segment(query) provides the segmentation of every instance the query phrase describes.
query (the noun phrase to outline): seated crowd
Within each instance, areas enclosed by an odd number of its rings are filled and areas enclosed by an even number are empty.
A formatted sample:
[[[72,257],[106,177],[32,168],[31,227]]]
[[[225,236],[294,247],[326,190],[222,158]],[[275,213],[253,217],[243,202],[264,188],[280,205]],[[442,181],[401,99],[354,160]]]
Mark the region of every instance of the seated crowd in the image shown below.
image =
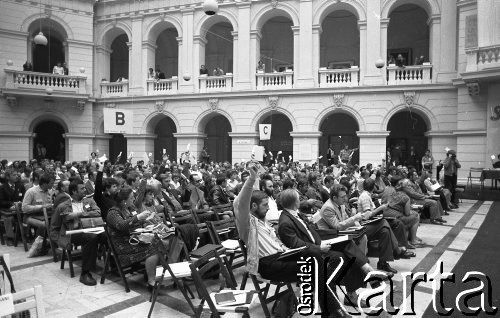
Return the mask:
[[[427,170],[418,172],[414,167],[355,166],[343,163],[327,166],[273,161],[263,164],[252,161],[245,163],[210,163],[185,160],[180,163],[172,162],[166,157],[161,161],[132,164],[130,159],[124,162],[99,161],[97,153],[93,153],[88,161],[60,163],[48,160],[10,163],[2,160],[0,168],[0,210],[6,213],[14,211],[20,206],[24,223],[34,230],[35,238],[28,257],[46,254],[49,250],[48,239],[63,249],[74,243],[82,247],[82,269],[80,280],[85,285],[96,285],[91,273],[95,268],[99,245],[106,245],[105,234],[80,233],[67,235],[66,231],[80,228],[85,220],[99,218],[106,223],[107,232],[117,252],[130,262],[144,261],[149,289],[155,284],[155,268],[161,263],[154,244],[131,241],[131,232],[142,227],[161,224],[167,228],[180,227],[172,222],[170,216],[185,210],[210,210],[215,206],[230,206],[227,211],[200,218],[201,222],[216,219],[235,219],[240,238],[247,247],[247,271],[268,280],[286,282],[298,282],[299,267],[297,260],[301,257],[313,256],[318,260],[320,281],[326,281],[325,275],[337,267],[341,258],[352,261],[352,267],[337,283],[346,287],[345,305],[357,305],[357,290],[365,286],[364,277],[375,269],[387,273],[379,278],[384,279],[397,273],[397,265],[390,264],[399,259],[415,257],[416,248],[421,247],[426,239],[417,237],[419,225],[424,222],[439,225],[447,222],[442,218],[452,209],[457,208],[454,190],[436,186]],[[358,227],[363,223],[364,231],[358,236],[337,245],[325,241],[352,227]],[[323,312],[330,312],[335,317],[345,317],[338,300],[329,294],[324,302],[320,296],[320,305]],[[287,249],[306,247],[292,258],[278,259]],[[196,226],[181,228],[196,240],[198,235]],[[370,265],[367,258],[369,254],[379,257],[375,268]],[[45,227],[44,212],[50,215],[50,229]],[[321,295],[325,294],[325,285],[320,283],[319,290]]]

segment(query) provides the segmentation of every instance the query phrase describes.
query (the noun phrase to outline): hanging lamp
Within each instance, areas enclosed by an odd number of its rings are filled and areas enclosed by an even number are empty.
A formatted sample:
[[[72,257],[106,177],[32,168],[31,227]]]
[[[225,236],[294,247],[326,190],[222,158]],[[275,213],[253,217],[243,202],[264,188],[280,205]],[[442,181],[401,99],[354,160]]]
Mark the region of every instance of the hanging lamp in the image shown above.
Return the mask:
[[[42,31],[42,21],[41,4],[41,0],[39,1],[40,13],[40,31],[34,38],[34,43],[37,45],[41,45],[46,46],[48,43],[48,41]]]
[[[217,0],[205,0],[203,4],[203,9],[206,14],[210,16],[215,15],[218,11],[218,4]]]

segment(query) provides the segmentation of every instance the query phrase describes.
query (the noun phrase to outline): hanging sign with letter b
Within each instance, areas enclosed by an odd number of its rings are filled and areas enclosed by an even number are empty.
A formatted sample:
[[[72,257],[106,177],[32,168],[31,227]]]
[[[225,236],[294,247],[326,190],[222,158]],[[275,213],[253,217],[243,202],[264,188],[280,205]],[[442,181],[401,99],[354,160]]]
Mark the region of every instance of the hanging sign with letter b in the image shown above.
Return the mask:
[[[128,110],[112,108],[103,108],[104,118],[104,133],[112,133],[133,134],[133,110]]]

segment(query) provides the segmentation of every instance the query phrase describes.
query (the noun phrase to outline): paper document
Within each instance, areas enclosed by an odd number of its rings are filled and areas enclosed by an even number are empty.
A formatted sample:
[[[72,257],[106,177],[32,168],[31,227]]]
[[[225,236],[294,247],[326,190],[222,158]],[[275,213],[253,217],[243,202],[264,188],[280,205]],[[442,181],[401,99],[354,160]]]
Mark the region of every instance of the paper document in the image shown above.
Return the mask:
[[[342,236],[338,236],[338,237],[326,240],[322,240],[322,244],[323,243],[331,245],[343,242],[350,240],[349,239],[348,235],[340,235]]]

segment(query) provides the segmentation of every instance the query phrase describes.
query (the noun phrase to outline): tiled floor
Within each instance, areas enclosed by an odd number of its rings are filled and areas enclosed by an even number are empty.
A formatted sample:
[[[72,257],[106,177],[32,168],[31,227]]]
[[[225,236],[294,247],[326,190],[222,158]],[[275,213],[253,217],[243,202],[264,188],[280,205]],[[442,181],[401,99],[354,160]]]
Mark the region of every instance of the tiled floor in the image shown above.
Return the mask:
[[[129,278],[131,291],[126,293],[120,279],[114,275],[103,284],[92,287],[82,285],[78,280],[80,271],[79,262],[75,262],[75,278],[70,278],[68,266],[62,271],[59,267],[60,263],[53,263],[50,256],[28,259],[22,247],[15,247],[2,245],[0,249],[1,254],[9,253],[14,282],[18,291],[36,285],[41,285],[44,292],[44,307],[48,317],[126,317],[146,317],[150,307],[149,298],[141,274]],[[418,234],[427,245],[416,250],[417,257],[407,260],[396,261],[393,265],[399,272],[394,278],[396,306],[403,302],[403,278],[402,273],[420,271],[432,273],[439,261],[443,261],[445,270],[453,270],[454,266],[476,234],[487,213],[494,213],[491,209],[491,202],[464,200],[460,208],[452,212],[446,218],[449,222],[444,226],[425,224],[420,226]],[[180,292],[170,286],[162,289],[151,317],[184,317],[193,315]],[[415,293],[415,308],[418,318],[432,301],[432,283],[419,283]],[[256,304],[251,311],[251,317],[263,317],[262,308]],[[239,268],[235,273],[237,280],[241,281],[243,269]],[[382,301],[382,296],[377,296],[372,305]],[[225,314],[224,317],[230,318],[240,316],[235,314]],[[376,264],[377,259],[369,259],[372,265]],[[345,307],[349,311],[354,312],[353,307]],[[207,311],[203,317],[211,316]],[[401,316],[404,312],[400,311],[397,316]],[[390,316],[385,312],[381,316]],[[95,279],[100,277],[94,274]],[[363,289],[358,291],[363,294]]]

